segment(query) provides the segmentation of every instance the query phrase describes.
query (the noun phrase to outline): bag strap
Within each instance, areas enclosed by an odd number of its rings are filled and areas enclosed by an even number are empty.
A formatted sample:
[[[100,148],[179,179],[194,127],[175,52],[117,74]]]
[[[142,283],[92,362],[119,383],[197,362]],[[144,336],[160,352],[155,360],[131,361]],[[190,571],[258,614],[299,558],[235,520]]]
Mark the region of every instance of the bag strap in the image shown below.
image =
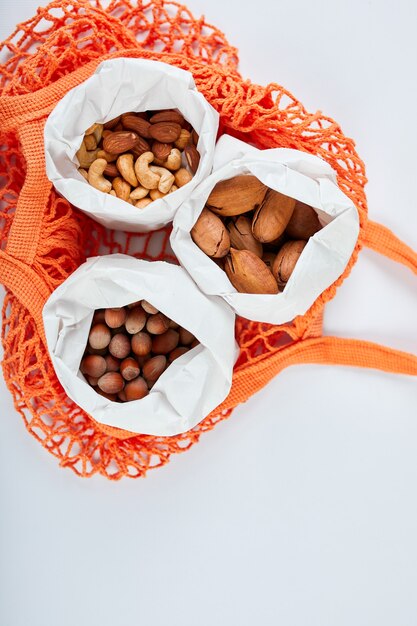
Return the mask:
[[[304,364],[342,365],[374,369],[389,373],[417,376],[417,356],[409,353],[368,341],[327,336],[314,336],[309,338],[301,339],[290,345],[267,356],[262,360],[235,372],[231,392],[224,402],[216,411],[230,411],[238,404],[245,401],[252,395],[266,385],[271,379],[288,366]],[[365,246],[395,261],[404,265],[417,275],[417,253],[397,237],[387,228],[370,220],[367,225],[363,241]]]
[[[391,230],[382,225],[372,221],[368,221],[365,231],[363,241],[365,246],[391,259],[408,267],[413,273],[417,274],[417,253],[406,244],[399,239]]]

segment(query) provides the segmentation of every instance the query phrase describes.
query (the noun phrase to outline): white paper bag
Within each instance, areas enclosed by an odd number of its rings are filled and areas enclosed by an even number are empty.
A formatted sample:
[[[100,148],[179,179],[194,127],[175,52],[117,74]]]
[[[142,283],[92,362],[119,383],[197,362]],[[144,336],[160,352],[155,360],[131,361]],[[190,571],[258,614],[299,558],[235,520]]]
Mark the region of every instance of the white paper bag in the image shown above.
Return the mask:
[[[66,199],[100,223],[110,228],[138,232],[146,232],[160,228],[172,221],[176,210],[196,185],[210,173],[212,166],[213,154],[218,126],[218,114],[197,90],[192,76],[189,72],[161,62],[140,59],[118,58],[101,63],[93,76],[66,94],[51,113],[45,125],[45,151],[47,176],[56,188]],[[163,109],[177,108],[199,135],[198,150],[201,156],[198,170],[191,181],[173,193],[153,202],[147,208],[139,209],[120,199],[95,189],[77,172],[78,164],[76,154],[82,142],[85,130],[95,122],[104,123],[125,112]]]
[[[354,249],[359,231],[359,222],[357,209],[352,202],[337,186],[335,172],[324,160],[300,151],[288,149],[270,149],[261,151],[225,134],[218,142],[215,152],[213,173],[198,186],[176,214],[171,235],[171,245],[180,262],[187,270],[205,294],[222,296],[238,314],[248,319],[276,324],[282,324],[307,311],[318,296],[342,274]],[[201,212],[211,191],[219,181],[231,178],[242,173],[252,174],[269,187],[314,207],[324,228],[309,239],[282,293],[275,295],[261,295],[238,293],[229,280],[225,272],[202,251],[192,240],[190,232]]]
[[[201,292],[183,268],[163,262],[149,262],[117,254],[89,259],[52,293],[43,310],[43,318],[48,348],[56,373],[68,396],[96,420],[101,423],[134,432],[159,436],[171,436],[190,430],[226,398],[231,386],[233,366],[238,353],[234,337],[234,314],[221,298],[209,298]],[[147,396],[139,400],[122,403],[113,402],[96,393],[78,369],[87,343],[94,309],[110,307],[120,307],[145,298],[167,316],[195,335],[200,344],[175,360],[156,382]]]

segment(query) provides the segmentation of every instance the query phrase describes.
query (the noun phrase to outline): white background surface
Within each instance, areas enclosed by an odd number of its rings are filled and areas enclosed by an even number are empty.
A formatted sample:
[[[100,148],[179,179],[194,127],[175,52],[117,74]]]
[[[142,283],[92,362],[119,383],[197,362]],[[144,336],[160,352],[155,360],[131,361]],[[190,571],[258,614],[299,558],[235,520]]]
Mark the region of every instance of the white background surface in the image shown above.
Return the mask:
[[[0,532],[0,626],[125,626],[135,624],[197,626],[277,626],[410,626],[417,623],[417,409],[417,380],[346,368],[302,366],[287,370],[192,449],[142,480],[111,483],[102,479],[82,480],[59,468],[55,459],[27,434],[3,383],[0,390]],[[309,110],[320,109],[340,122],[345,133],[356,138],[358,151],[367,164],[369,212],[417,249],[416,128],[417,94],[415,77],[417,4],[413,0],[379,1],[300,0],[293,2],[260,1],[253,8],[239,0],[188,0],[191,10],[219,26],[240,50],[242,74],[259,83],[278,81],[300,98]],[[417,353],[416,313],[417,309],[416,280],[410,272],[366,250],[326,312],[326,332],[366,338]],[[37,2],[0,3],[0,38],[6,37],[17,22],[32,16]]]

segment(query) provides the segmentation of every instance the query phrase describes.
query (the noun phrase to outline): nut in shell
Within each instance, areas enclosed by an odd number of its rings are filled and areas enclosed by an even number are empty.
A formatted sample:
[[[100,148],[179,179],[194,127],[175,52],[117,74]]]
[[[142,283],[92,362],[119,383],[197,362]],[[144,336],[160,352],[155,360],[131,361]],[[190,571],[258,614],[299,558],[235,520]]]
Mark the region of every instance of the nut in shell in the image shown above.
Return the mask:
[[[215,258],[219,258],[223,257],[228,253],[230,246],[230,241],[229,234],[225,226],[219,217],[206,208],[201,213],[198,219],[191,230],[191,237],[198,247],[209,256]]]
[[[278,285],[281,290],[285,287],[306,244],[306,242],[302,240],[290,241],[284,244],[276,256],[272,269],[273,274],[277,281]]]
[[[312,207],[304,203],[297,201],[295,204],[294,210],[290,220],[286,228],[286,233],[291,239],[298,240],[307,240],[322,228],[316,212]]]
[[[233,216],[242,214],[250,211],[260,205],[267,191],[267,187],[254,176],[242,174],[226,180],[221,181],[214,187],[207,200],[206,205],[216,214],[222,216]]]
[[[230,238],[230,245],[234,248],[240,250],[249,250],[261,258],[263,253],[263,245],[253,236],[252,229],[252,223],[250,219],[243,215],[241,215],[236,218],[231,220],[227,225]]]
[[[292,198],[271,189],[269,189],[266,194],[264,199],[259,207],[256,211],[252,223],[252,231],[255,238],[262,243],[270,242],[278,238],[284,231],[292,215],[296,201]]]
[[[225,262],[225,271],[230,281],[237,291],[242,293],[261,294],[278,294],[278,285],[273,275],[264,262],[257,256],[253,253],[247,250],[236,250],[231,248],[230,253]]]

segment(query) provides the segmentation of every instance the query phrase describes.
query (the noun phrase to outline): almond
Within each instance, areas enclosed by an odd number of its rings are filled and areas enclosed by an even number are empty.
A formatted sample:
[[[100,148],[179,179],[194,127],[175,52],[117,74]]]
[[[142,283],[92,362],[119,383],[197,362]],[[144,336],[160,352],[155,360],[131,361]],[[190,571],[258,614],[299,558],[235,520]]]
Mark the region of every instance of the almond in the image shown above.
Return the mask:
[[[150,123],[155,124],[161,122],[173,122],[182,126],[185,120],[181,113],[174,110],[164,110],[154,114],[150,119]]]
[[[184,149],[184,154],[186,158],[187,162],[192,173],[195,174],[198,168],[200,160],[200,155],[196,148],[193,144],[188,144]]]
[[[262,259],[263,247],[261,243],[254,238],[252,231],[252,223],[250,219],[243,215],[241,215],[228,223],[227,228],[229,233],[231,246],[236,249],[241,250],[249,250]]]
[[[130,151],[139,141],[139,136],[135,132],[129,131],[116,131],[106,136],[103,141],[103,147],[105,151],[114,154],[119,154]]]
[[[104,122],[104,126],[103,126],[105,130],[110,130],[114,129],[119,122],[121,116],[117,116],[117,117],[112,119],[105,123]]]
[[[208,198],[206,204],[212,211],[218,215],[225,216],[235,216],[255,209],[262,201],[268,188],[253,175],[239,175],[232,178],[221,181],[215,186]]]
[[[295,205],[293,213],[289,222],[286,228],[286,234],[291,238],[295,240],[306,240],[320,230],[322,229],[316,211],[310,206],[304,203],[297,201]]]
[[[230,241],[229,234],[225,226],[219,217],[206,208],[201,213],[198,219],[191,230],[191,237],[198,247],[209,256],[215,258],[219,258],[224,256],[228,253],[230,246]]]
[[[179,137],[181,132],[181,127],[178,123],[172,122],[166,121],[168,122],[162,122],[156,123],[151,125],[149,129],[149,135],[154,139],[160,142],[165,143],[172,143],[176,141]]]
[[[133,154],[136,158],[140,156],[144,153],[150,151],[150,145],[144,138],[140,137],[139,136],[137,144],[133,147],[131,149],[132,154]]]
[[[264,199],[259,207],[256,211],[252,223],[252,231],[255,238],[262,243],[270,242],[278,238],[284,231],[292,215],[296,201],[292,198],[271,189],[269,189],[266,194]]]
[[[291,275],[300,256],[306,244],[305,241],[297,240],[299,241],[290,241],[284,244],[274,260],[272,271],[281,290],[284,288]]]
[[[120,373],[116,372],[108,372],[99,378],[98,383],[98,387],[104,392],[108,394],[116,394],[123,389],[124,385],[124,381]]]
[[[133,131],[142,137],[147,139],[150,137],[149,133],[150,123],[145,119],[136,115],[135,113],[126,113],[121,116],[122,123],[124,128]]]
[[[253,253],[247,250],[240,251],[230,248],[230,256],[226,257],[225,270],[230,281],[237,291],[242,293],[261,294],[278,294],[278,288],[277,282],[271,272],[263,261]]]
[[[105,168],[103,174],[108,177],[113,178],[118,177],[119,175],[119,171],[115,164],[113,163],[108,163]]]
[[[172,147],[172,143],[163,143],[159,141],[154,141],[152,144],[151,149],[156,159],[163,161],[167,159],[171,151]]]

